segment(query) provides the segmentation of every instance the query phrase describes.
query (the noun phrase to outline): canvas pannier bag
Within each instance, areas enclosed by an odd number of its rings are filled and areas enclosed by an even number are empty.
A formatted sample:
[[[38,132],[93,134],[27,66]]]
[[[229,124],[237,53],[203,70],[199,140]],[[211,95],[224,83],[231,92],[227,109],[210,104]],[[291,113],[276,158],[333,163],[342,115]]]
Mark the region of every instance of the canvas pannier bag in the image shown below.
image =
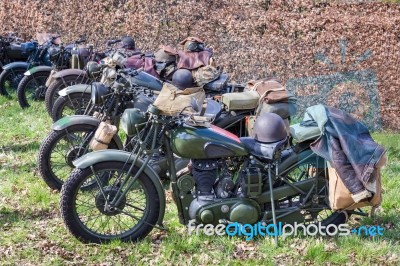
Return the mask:
[[[271,112],[280,115],[284,120],[290,116],[295,114],[297,108],[296,104],[297,100],[295,96],[291,93],[281,84],[277,81],[272,79],[267,80],[263,79],[258,81],[249,81],[246,87],[247,90],[251,90],[256,91],[259,95],[261,99],[258,106],[261,109],[258,111],[262,113],[267,112]]]
[[[339,210],[352,210],[363,207],[367,206],[371,206],[375,207],[379,206],[382,200],[381,172],[381,167],[385,166],[387,159],[385,154],[381,159],[376,166],[372,175],[375,179],[374,184],[374,189],[375,191],[372,196],[367,199],[363,200],[359,202],[355,202],[350,191],[346,187],[335,169],[328,163],[329,192],[329,198],[330,206],[334,211]]]
[[[205,91],[200,87],[188,88],[181,90],[172,84],[164,82],[162,89],[153,104],[155,106],[161,111],[161,115],[165,115],[174,116],[178,114],[185,108],[186,108],[183,113],[190,114],[196,113],[195,109],[192,106],[194,101],[196,101],[198,106],[202,108],[205,97]]]
[[[90,143],[90,148],[94,150],[94,151],[107,149],[110,142],[113,137],[117,132],[117,127],[108,123],[104,122],[101,122],[95,133],[95,134]]]
[[[285,123],[288,136],[290,133],[290,129],[289,122],[288,118],[296,112],[296,97],[283,87],[278,81],[271,79],[263,79],[258,81],[249,81],[246,87],[247,91],[248,90],[258,94],[259,99],[257,103],[257,107],[255,111],[255,115],[247,117],[246,123],[247,131],[249,136],[252,136],[253,132],[254,123],[258,116],[264,113],[275,113],[282,117]]]
[[[257,92],[253,91],[245,91],[247,92],[242,92],[226,93],[222,95],[221,100],[225,107],[228,111],[239,110],[246,110],[255,109],[257,106],[260,98]]]

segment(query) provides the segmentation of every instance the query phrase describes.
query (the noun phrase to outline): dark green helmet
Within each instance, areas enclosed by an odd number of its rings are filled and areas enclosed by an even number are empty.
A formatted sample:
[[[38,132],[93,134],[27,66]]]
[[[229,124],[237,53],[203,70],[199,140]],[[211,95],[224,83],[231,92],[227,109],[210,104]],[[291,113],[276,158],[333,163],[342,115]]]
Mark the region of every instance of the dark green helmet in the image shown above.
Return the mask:
[[[256,140],[260,142],[267,143],[271,143],[280,141],[286,138],[288,134],[287,133],[284,121],[280,116],[274,113],[264,113],[257,117],[255,121],[253,129],[253,135],[252,137]]]
[[[121,120],[121,127],[124,132],[130,137],[132,137],[136,135],[138,131],[136,129],[136,125],[145,123],[146,121],[146,116],[139,109],[135,108],[129,108],[131,109],[126,109],[123,114]],[[142,128],[143,130],[144,125],[142,125],[138,127],[139,132]]]
[[[98,78],[101,74],[101,69],[102,71],[100,64],[94,61],[89,61],[86,66],[86,70],[88,77],[94,79]]]

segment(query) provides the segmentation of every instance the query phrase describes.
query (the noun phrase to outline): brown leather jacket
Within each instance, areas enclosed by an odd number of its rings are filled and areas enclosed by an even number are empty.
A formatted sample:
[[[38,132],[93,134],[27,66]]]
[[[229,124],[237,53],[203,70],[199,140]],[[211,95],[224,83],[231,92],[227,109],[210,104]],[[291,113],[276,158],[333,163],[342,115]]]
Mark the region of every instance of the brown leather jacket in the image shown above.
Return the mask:
[[[318,121],[318,119],[314,119],[317,123],[319,127],[323,125],[324,131],[320,138],[311,145],[311,149],[317,154],[329,161],[337,171],[340,177],[347,188],[352,194],[356,194],[364,190],[368,183],[373,182],[375,177],[373,173],[386,150],[374,141],[371,136],[368,129],[361,123],[345,112],[335,108],[325,106],[327,121]],[[312,112],[311,106],[307,111],[311,117],[317,118],[318,114]]]

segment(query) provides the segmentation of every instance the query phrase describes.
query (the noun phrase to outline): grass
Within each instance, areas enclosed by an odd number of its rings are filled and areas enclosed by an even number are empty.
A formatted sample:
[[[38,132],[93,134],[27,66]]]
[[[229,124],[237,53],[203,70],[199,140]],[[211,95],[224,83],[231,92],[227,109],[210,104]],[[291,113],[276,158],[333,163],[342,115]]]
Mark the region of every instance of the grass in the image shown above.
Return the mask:
[[[165,223],[169,229],[167,233],[156,229],[143,241],[135,244],[115,242],[105,245],[84,245],[69,234],[59,216],[58,209],[59,194],[48,188],[38,175],[36,168],[36,154],[41,141],[49,130],[51,121],[45,111],[43,102],[36,103],[31,109],[21,110],[15,99],[10,100],[0,96],[0,255],[0,265],[104,265],[147,264],[184,265],[188,264],[275,265],[344,265],[398,265],[400,253],[400,179],[400,134],[384,133],[377,133],[373,135],[376,141],[387,148],[389,163],[383,171],[384,200],[376,218],[352,219],[353,226],[368,225],[382,225],[385,229],[383,237],[363,237],[355,236],[330,238],[314,237],[290,237],[280,241],[279,247],[275,247],[270,238],[258,238],[249,242],[239,237],[223,237],[199,235],[188,236],[186,227],[179,223],[175,206],[169,196],[166,214]]]

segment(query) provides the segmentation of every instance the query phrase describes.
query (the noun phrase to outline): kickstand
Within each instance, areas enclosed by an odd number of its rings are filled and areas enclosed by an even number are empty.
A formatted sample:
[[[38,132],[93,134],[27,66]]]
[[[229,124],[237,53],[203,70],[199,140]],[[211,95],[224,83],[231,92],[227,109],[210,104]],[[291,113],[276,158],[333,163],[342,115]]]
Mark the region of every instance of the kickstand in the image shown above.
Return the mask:
[[[268,165],[268,171],[269,185],[271,202],[271,206],[273,221],[273,223],[275,227],[274,241],[276,246],[278,245],[278,226],[276,220],[275,208],[273,192],[272,177],[271,171],[272,163]],[[278,167],[277,163],[276,165],[276,169]]]

